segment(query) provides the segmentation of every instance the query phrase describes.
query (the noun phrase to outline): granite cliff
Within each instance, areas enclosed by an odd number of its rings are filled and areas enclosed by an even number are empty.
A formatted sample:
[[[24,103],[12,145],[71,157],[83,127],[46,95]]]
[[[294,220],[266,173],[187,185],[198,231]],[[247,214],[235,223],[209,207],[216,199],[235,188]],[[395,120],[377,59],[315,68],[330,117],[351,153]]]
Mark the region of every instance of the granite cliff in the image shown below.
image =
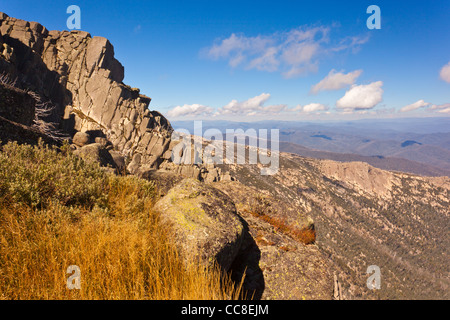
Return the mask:
[[[123,83],[124,67],[114,57],[114,49],[111,43],[105,38],[93,36],[83,31],[50,31],[37,22],[30,22],[10,17],[0,12],[0,73],[15,83],[17,87],[32,92],[44,102],[49,110],[45,120],[51,123],[70,138],[78,132],[84,133],[88,138],[82,146],[75,144],[76,148],[82,148],[86,144],[94,143],[96,138],[103,138],[103,144],[109,144],[116,152],[113,158],[126,162],[131,173],[142,174],[149,170],[158,169],[162,163],[164,168],[176,170],[177,174],[202,180],[209,176],[208,180],[219,180],[225,176],[214,167],[190,166],[175,167],[170,165],[171,150],[175,143],[171,143],[172,128],[168,120],[158,112],[149,110],[150,98],[140,93],[139,89],[131,88]]]

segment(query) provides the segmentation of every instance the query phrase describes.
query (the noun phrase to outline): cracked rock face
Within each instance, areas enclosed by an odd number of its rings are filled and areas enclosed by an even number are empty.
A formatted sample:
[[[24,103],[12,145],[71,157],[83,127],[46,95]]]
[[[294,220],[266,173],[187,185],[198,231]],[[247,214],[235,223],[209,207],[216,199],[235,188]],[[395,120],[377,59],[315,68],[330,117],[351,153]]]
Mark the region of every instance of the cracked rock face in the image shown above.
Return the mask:
[[[20,20],[9,17],[5,13],[0,13],[0,49],[1,56],[0,73],[6,72],[12,77],[18,77],[21,83],[51,101],[56,107],[52,120],[60,123],[65,130],[73,134],[78,131],[84,132],[93,131],[101,132],[123,155],[131,157],[135,154],[141,154],[141,164],[150,167],[159,165],[158,161],[169,146],[172,129],[170,123],[158,112],[148,110],[150,98],[140,94],[138,89],[133,89],[122,83],[124,76],[124,68],[114,57],[114,48],[107,39],[100,37],[92,37],[89,33],[81,31],[49,31],[39,23]]]

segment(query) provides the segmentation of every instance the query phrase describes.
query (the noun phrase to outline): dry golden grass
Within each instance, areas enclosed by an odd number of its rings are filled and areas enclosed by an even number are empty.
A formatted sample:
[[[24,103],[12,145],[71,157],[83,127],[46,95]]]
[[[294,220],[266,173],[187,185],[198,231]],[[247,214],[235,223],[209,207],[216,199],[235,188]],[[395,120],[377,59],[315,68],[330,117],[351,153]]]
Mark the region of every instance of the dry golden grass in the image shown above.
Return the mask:
[[[157,215],[149,209],[138,218],[132,216],[120,217],[111,217],[106,215],[99,209],[80,213],[75,222],[65,211],[64,207],[56,205],[44,211],[34,211],[28,207],[10,205],[0,208],[0,257],[0,297],[8,299],[221,299],[238,298],[239,293],[234,288],[232,282],[217,269],[206,269],[196,262],[187,266],[178,255],[176,248],[170,241],[168,227],[161,224]],[[71,265],[78,265],[81,270],[81,290],[70,290],[66,288],[67,279],[66,268]]]
[[[108,176],[104,191],[105,199],[98,205],[85,207],[81,205],[71,206],[53,200],[41,208],[14,201],[10,191],[0,194],[0,299],[184,299],[240,299],[241,286],[234,283],[217,268],[207,268],[195,261],[188,263],[178,256],[177,248],[171,240],[171,227],[161,221],[159,215],[152,210],[155,191],[148,182],[132,177],[122,177]],[[78,265],[81,271],[81,289],[68,289],[66,285],[69,275],[65,272],[70,265]]]

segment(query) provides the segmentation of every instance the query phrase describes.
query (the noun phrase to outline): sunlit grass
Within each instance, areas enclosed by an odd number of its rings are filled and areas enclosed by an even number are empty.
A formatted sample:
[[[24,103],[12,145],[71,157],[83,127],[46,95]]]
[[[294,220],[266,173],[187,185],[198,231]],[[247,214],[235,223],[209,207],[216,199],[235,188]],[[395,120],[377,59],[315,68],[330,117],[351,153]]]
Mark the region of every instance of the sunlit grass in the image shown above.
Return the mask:
[[[78,175],[84,176],[83,182],[90,179],[101,180],[91,193],[101,193],[99,202],[88,193],[79,198],[74,193],[59,191],[58,195],[69,195],[76,200],[72,206],[67,204],[67,197],[44,196],[39,187],[26,179],[40,175],[36,173],[30,175],[28,170],[1,167],[6,163],[25,165],[38,154],[46,156],[41,147],[15,146],[10,148],[29,148],[9,153],[19,158],[0,162],[3,178],[14,177],[15,185],[0,180],[0,299],[236,299],[240,297],[241,286],[232,282],[218,267],[206,267],[196,261],[187,262],[180,256],[171,236],[171,226],[161,221],[160,215],[152,210],[156,191],[150,182],[133,177],[118,177],[101,173],[99,168],[90,167],[88,173],[78,172],[84,170],[84,163],[67,172],[73,174],[72,185],[80,190]],[[68,155],[61,153],[51,153],[54,161],[52,168],[47,168],[46,176],[67,179],[64,173],[57,174]],[[67,289],[67,280],[70,275],[65,272],[70,265],[77,265],[81,271],[81,289]],[[34,198],[28,195],[25,186],[31,184]],[[57,185],[58,181],[44,183],[45,187]],[[83,205],[83,198],[89,199],[88,205]],[[62,187],[70,187],[66,180]],[[19,173],[28,171],[28,177]],[[20,191],[19,197],[15,192],[18,187]],[[27,159],[19,156],[27,154]],[[39,199],[38,203],[29,199]]]

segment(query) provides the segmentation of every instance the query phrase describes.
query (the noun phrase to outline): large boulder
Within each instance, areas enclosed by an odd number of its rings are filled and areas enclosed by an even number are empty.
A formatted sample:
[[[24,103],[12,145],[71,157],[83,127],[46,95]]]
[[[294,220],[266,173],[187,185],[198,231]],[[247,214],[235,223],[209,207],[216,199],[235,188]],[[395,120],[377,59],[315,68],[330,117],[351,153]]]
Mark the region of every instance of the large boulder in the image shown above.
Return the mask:
[[[98,143],[91,143],[93,144],[88,144],[74,151],[74,155],[75,154],[86,160],[97,162],[102,166],[107,167],[116,168],[116,165],[112,156],[105,147]]]
[[[198,257],[207,264],[215,262],[225,270],[229,270],[240,249],[244,233],[244,227],[236,212],[235,205],[227,195],[220,191],[194,179],[184,179],[174,187],[162,198],[155,204],[155,210],[161,212],[163,219],[172,223],[174,230],[174,239],[179,246],[182,254],[187,260]]]
[[[147,170],[139,173],[138,177],[154,182],[157,192],[160,197],[164,196],[177,184],[184,178],[179,175],[169,171],[150,169],[152,170]]]
[[[120,152],[112,150],[109,150],[109,154],[110,154],[114,162],[118,172],[121,173],[127,172],[126,171],[126,162],[124,157]]]
[[[74,144],[80,147],[82,147],[90,143],[90,135],[84,132],[77,132],[72,139]]]

